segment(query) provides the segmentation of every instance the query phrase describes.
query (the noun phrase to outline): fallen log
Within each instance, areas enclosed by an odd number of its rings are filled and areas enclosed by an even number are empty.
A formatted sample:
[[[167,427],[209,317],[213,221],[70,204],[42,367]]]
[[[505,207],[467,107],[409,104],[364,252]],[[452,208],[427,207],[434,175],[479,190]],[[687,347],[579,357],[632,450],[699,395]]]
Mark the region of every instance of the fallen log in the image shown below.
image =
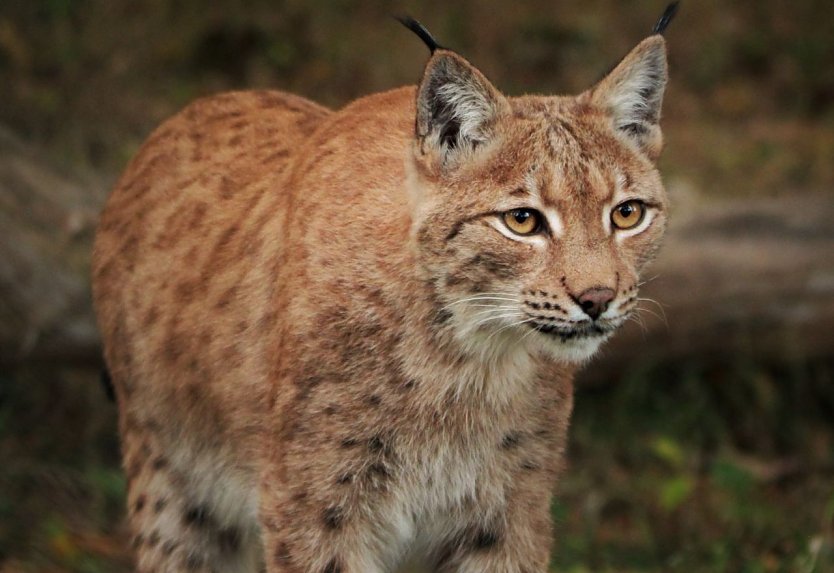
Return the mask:
[[[98,210],[104,196],[102,182],[90,176],[62,171],[0,126],[0,282],[0,364],[40,360],[98,360],[98,338],[92,314],[87,274],[90,245]]]

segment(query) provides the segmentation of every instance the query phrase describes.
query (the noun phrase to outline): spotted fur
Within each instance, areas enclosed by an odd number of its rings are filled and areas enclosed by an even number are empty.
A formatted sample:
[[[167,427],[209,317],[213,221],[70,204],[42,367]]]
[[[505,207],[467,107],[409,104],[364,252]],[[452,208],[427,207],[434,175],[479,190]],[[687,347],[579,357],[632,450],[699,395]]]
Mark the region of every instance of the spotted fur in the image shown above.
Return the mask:
[[[119,180],[100,219],[93,264],[94,297],[109,370],[115,387],[138,571],[373,573],[392,571],[406,559],[417,558],[440,572],[545,572],[551,539],[550,498],[560,469],[571,408],[573,373],[629,315],[635,305],[639,272],[657,249],[665,221],[665,195],[653,161],[660,151],[659,108],[666,77],[664,40],[655,35],[644,41],[601,83],[577,97],[505,97],[464,58],[438,46],[419,85],[365,97],[335,112],[295,96],[269,91],[225,94],[198,101],[157,129]],[[639,198],[651,207],[651,220],[637,233],[612,230],[609,212],[626,198]],[[535,208],[546,219],[545,233],[515,236],[500,214],[521,207]],[[583,311],[580,294],[608,288],[614,296],[596,322]]]

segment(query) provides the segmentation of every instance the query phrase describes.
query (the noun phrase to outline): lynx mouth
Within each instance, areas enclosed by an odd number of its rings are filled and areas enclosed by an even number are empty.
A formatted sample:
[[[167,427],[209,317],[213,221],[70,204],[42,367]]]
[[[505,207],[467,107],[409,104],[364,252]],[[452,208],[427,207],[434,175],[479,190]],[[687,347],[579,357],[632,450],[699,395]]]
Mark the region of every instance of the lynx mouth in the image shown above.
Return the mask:
[[[595,323],[591,322],[581,323],[574,326],[565,326],[534,321],[527,324],[532,328],[550,337],[558,339],[562,342],[575,340],[590,339],[604,337],[610,334],[615,330],[615,326],[603,323]]]

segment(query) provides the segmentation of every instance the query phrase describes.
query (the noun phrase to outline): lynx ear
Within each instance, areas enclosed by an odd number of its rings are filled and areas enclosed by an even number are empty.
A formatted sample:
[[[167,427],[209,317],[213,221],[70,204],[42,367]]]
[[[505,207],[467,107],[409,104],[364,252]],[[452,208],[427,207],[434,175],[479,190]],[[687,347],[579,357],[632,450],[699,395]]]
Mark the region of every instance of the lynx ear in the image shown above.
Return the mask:
[[[416,135],[424,152],[433,151],[439,155],[444,164],[490,140],[495,122],[508,107],[507,101],[476,68],[460,56],[448,50],[438,49],[429,60],[417,93]]]
[[[663,97],[668,76],[665,41],[661,35],[653,35],[643,41],[635,48],[598,84],[589,93],[591,102],[607,111],[612,118],[615,129],[633,141],[653,160],[659,156],[662,146],[662,133],[659,125]]]

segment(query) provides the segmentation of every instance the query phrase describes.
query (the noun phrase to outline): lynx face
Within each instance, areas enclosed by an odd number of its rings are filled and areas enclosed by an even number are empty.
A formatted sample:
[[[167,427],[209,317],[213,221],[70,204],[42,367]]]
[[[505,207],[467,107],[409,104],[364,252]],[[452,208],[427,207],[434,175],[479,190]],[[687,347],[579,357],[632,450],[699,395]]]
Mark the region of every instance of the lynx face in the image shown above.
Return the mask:
[[[636,308],[639,272],[655,253],[665,227],[666,197],[655,163],[662,141],[658,124],[666,73],[664,41],[658,35],[643,42],[604,80],[580,97],[504,97],[473,67],[454,53],[439,51],[430,61],[417,98],[417,131],[411,166],[411,192],[417,214],[412,229],[423,268],[440,296],[439,313],[450,313],[457,340],[473,349],[515,348],[539,349],[567,361],[587,360]]]

